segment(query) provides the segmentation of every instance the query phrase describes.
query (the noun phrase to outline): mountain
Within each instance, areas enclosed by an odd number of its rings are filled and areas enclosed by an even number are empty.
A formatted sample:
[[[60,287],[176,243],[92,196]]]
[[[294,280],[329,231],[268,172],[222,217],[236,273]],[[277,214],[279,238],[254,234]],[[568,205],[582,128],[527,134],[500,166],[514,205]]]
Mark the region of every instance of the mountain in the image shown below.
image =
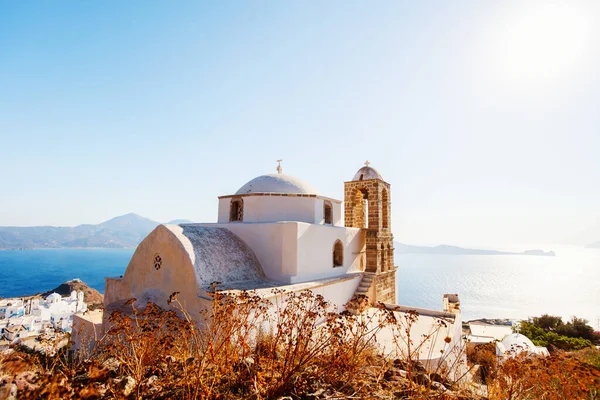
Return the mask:
[[[600,249],[600,241],[597,241],[599,242],[592,243],[585,246],[587,248],[591,248]]]
[[[472,249],[446,245],[439,245],[434,247],[409,245],[397,242],[394,242],[395,251],[399,254],[425,254],[448,255],[526,255],[549,256],[555,256],[554,251],[532,250],[528,250],[521,252],[508,252],[493,250]]]
[[[135,248],[145,236],[153,230],[160,223],[131,213],[117,217],[96,225],[86,224],[70,227],[37,226],[33,227],[0,227],[0,249],[23,249],[46,248],[88,248],[92,247],[105,248]],[[184,223],[179,221],[192,222],[187,220],[176,220],[168,223]]]

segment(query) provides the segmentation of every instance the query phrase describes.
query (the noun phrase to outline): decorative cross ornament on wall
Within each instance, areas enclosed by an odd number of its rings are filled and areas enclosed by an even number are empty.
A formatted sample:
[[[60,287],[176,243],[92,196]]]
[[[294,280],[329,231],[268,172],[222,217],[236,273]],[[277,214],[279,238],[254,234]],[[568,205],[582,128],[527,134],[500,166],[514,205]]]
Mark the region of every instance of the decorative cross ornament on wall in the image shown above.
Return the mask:
[[[153,261],[154,263],[154,267],[157,271],[158,270],[162,267],[162,258],[159,254],[155,254]]]

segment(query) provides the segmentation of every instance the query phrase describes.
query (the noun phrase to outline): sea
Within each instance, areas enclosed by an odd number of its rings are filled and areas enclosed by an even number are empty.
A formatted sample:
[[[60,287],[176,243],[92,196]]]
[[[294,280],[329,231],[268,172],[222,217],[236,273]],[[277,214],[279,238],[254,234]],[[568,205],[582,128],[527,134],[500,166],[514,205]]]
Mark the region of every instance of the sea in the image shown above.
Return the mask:
[[[446,293],[458,293],[464,320],[483,318],[504,318],[518,320],[547,313],[568,319],[573,316],[587,319],[594,328],[600,330],[600,249],[589,249],[574,247],[555,249],[556,257],[516,255],[459,255],[397,254],[394,260],[398,266],[397,279],[397,293],[399,304],[423,308],[442,309],[442,296]],[[40,249],[36,250],[0,251],[0,297],[15,297],[47,291],[68,280],[79,278],[95,289],[104,292],[104,277],[123,275],[134,249]]]

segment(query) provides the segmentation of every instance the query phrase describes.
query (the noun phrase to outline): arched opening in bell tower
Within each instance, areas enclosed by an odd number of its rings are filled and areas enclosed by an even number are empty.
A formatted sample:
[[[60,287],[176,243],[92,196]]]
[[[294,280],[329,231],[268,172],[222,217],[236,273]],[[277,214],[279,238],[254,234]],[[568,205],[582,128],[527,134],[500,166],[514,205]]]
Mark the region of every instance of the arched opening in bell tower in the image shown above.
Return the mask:
[[[389,199],[388,192],[386,188],[382,188],[382,203],[381,201],[382,208],[382,229],[389,229]]]
[[[369,208],[368,199],[369,195],[367,189],[360,189],[356,188],[354,195],[354,205],[353,226],[360,228],[368,228],[368,222]]]

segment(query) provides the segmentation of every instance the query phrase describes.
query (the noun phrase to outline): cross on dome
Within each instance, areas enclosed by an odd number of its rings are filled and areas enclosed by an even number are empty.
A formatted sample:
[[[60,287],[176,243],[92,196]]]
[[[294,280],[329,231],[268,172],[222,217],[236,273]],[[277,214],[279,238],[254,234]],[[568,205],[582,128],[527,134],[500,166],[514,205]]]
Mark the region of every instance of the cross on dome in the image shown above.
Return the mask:
[[[364,165],[368,167],[371,163],[370,161],[366,160],[364,164]]]
[[[277,170],[278,174],[282,174],[282,168],[281,163],[283,160],[284,159],[280,159],[276,161],[278,162]]]

